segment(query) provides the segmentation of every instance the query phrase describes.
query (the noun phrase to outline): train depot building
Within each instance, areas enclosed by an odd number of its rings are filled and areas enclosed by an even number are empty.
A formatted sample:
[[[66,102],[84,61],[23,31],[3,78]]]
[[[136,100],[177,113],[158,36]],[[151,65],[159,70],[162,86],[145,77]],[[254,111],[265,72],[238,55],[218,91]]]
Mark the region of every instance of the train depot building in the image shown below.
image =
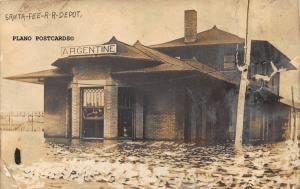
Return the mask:
[[[235,35],[219,29],[215,26],[208,30],[197,33],[197,13],[193,10],[185,10],[184,37],[161,44],[146,46],[137,41],[134,45],[129,45],[113,37],[106,43],[99,45],[91,45],[76,47],[62,47],[62,56],[53,63],[54,69],[8,77],[8,79],[40,84],[44,84],[44,111],[45,119],[44,132],[46,137],[60,137],[90,139],[135,139],[174,140],[207,143],[224,142],[234,140],[240,72],[237,68],[243,64],[244,50],[244,39]],[[274,71],[271,62],[279,69],[291,70],[295,68],[287,57],[268,41],[251,40],[251,64],[249,68],[249,83],[246,98],[244,133],[245,142],[258,141],[276,141],[285,139],[288,127],[291,107],[280,102],[281,97],[279,96],[280,72],[276,73],[269,81],[252,79],[255,74],[269,75]]]

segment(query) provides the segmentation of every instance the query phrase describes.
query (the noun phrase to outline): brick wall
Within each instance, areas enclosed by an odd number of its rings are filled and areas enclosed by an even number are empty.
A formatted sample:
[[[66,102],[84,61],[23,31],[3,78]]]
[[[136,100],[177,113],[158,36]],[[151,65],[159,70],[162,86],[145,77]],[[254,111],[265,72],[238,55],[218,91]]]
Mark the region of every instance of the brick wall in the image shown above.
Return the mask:
[[[116,138],[117,136],[117,128],[118,114],[117,107],[118,93],[117,86],[111,86],[107,85],[109,86],[104,86],[104,138]],[[81,121],[80,100],[81,102],[80,95],[80,85],[79,85],[75,83],[73,84],[72,85],[72,137],[75,138],[81,137],[81,126],[80,128]]]
[[[145,117],[144,124],[145,122],[144,130],[145,128],[144,134],[146,139],[176,139],[177,137],[176,119],[175,102],[175,93],[173,89],[166,87],[154,87],[149,90],[145,91],[146,100],[144,108],[145,108],[145,114],[144,119]]]
[[[177,129],[176,136],[177,139],[182,140],[184,139],[184,124],[185,118],[184,120],[185,110],[184,106],[185,100],[185,91],[181,84],[179,84],[176,90],[175,97],[175,101],[176,101],[175,105],[176,109],[176,125]]]
[[[117,86],[109,86],[109,85],[104,87],[104,105],[105,103],[104,112],[104,138],[108,138],[106,139],[112,138],[116,138],[118,133],[118,127],[117,129],[118,121],[118,90]]]
[[[92,87],[96,84],[95,81],[99,81],[99,85],[108,85],[104,87],[104,138],[113,138],[117,137],[117,92],[117,87],[112,85],[113,83],[110,77],[109,68],[106,63],[100,63],[82,62],[73,68],[72,72],[74,76],[73,80],[72,89],[72,137],[74,138],[81,137],[81,116],[80,105],[81,101],[80,96],[80,87]],[[89,81],[93,82],[89,85]],[[84,85],[80,84],[84,82]]]
[[[185,38],[184,42],[195,42],[197,39],[197,12],[194,10],[186,10],[184,16],[184,28]]]
[[[146,117],[147,121],[146,128],[146,138],[153,139],[175,139],[176,137],[176,131],[175,118],[175,114],[172,110],[168,112],[155,113],[149,114]]]
[[[72,138],[79,138],[80,136],[80,89],[78,85],[78,84],[74,83],[76,84],[72,84],[72,118],[72,134]]]
[[[135,90],[135,106],[134,111],[135,129],[135,138],[138,139],[143,139],[144,135],[144,124],[143,126],[144,119],[143,121],[144,113],[144,97],[142,92],[138,90]]]

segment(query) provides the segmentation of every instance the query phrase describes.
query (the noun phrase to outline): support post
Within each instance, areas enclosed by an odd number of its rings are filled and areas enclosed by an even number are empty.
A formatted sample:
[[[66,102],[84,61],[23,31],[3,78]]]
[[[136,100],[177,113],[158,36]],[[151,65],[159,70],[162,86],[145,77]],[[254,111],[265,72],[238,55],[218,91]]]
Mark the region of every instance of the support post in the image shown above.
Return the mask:
[[[291,139],[294,141],[298,140],[297,139],[297,135],[298,131],[296,123],[296,114],[294,100],[294,95],[293,86],[291,87],[292,103],[292,112],[293,124],[291,127],[292,127],[291,132],[292,130],[291,135]]]

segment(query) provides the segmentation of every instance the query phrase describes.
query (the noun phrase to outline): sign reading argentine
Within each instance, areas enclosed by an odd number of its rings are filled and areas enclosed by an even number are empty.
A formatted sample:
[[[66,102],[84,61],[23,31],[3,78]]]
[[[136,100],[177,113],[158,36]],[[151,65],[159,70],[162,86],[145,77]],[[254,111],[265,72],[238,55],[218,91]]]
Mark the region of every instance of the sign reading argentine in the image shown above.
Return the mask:
[[[115,44],[107,44],[103,45],[88,45],[80,46],[62,47],[61,50],[61,56],[66,57],[66,56],[91,55],[108,54],[112,54],[117,53],[117,45]]]

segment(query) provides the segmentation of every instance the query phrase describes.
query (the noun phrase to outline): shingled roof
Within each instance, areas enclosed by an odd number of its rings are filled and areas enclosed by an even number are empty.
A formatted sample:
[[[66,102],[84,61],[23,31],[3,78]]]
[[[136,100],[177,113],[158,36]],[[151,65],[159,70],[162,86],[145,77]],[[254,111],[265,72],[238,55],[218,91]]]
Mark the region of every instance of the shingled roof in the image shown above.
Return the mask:
[[[198,71],[204,74],[210,75],[211,76],[217,79],[222,80],[235,85],[239,84],[239,80],[234,80],[236,79],[227,76],[223,73],[209,66],[205,65],[205,64],[200,62],[194,58],[193,59],[183,60],[186,64],[192,67]]]
[[[153,59],[146,55],[142,52],[138,50],[134,47],[118,40],[113,36],[108,42],[102,44],[102,45],[107,44],[116,44],[117,46],[117,52],[113,54],[107,54],[87,55],[74,55],[63,58],[61,58],[57,59],[54,63],[51,64],[54,66],[59,66],[75,62],[82,61],[80,60],[84,59],[88,60],[91,59],[95,60],[105,58],[116,58],[123,59],[140,60],[145,62],[154,61]]]
[[[151,67],[149,67],[138,69],[132,70],[120,71],[111,73],[117,75],[128,74],[141,74],[156,73],[175,72],[195,71],[194,69],[190,68],[183,68],[179,66],[171,65],[167,63],[164,63],[162,64]]]
[[[160,44],[150,46],[150,47],[155,48],[164,48],[175,47],[190,46],[205,45],[224,44],[244,43],[244,39],[239,37],[240,36],[235,35],[219,29],[215,26],[214,27],[208,30],[198,33],[196,37],[198,39],[194,42],[187,42],[189,43],[184,42],[184,37],[167,42]]]
[[[71,56],[64,58],[59,59],[51,65],[59,66],[64,64],[68,64],[72,62],[80,62],[84,59],[85,62],[92,60],[94,61],[104,57],[129,58],[130,60],[134,59],[142,60],[145,62],[151,61],[156,63],[151,65],[151,67],[144,68],[140,69],[130,70],[125,71],[113,72],[113,74],[126,74],[149,73],[174,72],[196,72],[207,75],[212,77],[235,85],[237,81],[228,78],[222,73],[204,64],[199,62],[195,59],[186,60],[182,60],[175,58],[151,48],[143,45],[138,41],[132,46],[126,44],[117,40],[113,37],[110,41],[103,44],[113,43],[117,44],[117,54],[106,55],[97,55]],[[45,78],[54,78],[73,77],[71,75],[64,73],[59,69],[50,69],[52,70],[47,70],[14,76],[4,78],[8,79],[40,84],[43,83]]]
[[[39,84],[43,84],[45,78],[67,78],[72,77],[72,75],[65,73],[61,70],[56,68],[57,69],[52,69],[35,72],[23,74],[7,77],[3,78],[5,79],[14,80],[31,83]]]
[[[142,52],[153,59],[160,62],[165,63],[170,65],[179,67],[182,69],[190,69],[190,66],[188,66],[182,62],[182,61],[178,59],[163,53],[151,48],[147,47],[143,45],[138,41],[134,44],[134,47]]]
[[[141,74],[152,73],[173,72],[199,72],[202,74],[206,74],[214,78],[225,81],[232,84],[237,84],[238,81],[234,81],[228,78],[222,73],[202,63],[201,63],[195,59],[184,60],[180,60],[176,58],[169,56],[154,49],[147,47],[143,45],[138,41],[134,44],[134,47],[138,49],[152,58],[160,62],[162,62],[162,64],[155,66],[140,69],[123,71],[115,72],[112,73],[115,74],[119,74],[117,75],[126,74]]]

